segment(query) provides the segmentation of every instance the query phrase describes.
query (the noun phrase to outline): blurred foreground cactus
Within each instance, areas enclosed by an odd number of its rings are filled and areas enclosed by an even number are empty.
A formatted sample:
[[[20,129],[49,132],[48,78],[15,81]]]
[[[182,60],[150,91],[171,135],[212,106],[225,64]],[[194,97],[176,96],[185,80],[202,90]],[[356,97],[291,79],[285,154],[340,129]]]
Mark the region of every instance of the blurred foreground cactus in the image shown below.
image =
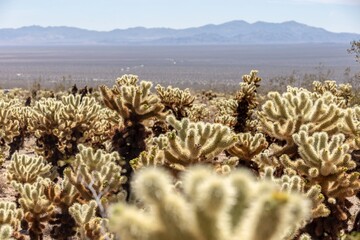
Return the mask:
[[[290,239],[298,234],[298,228],[302,222],[308,219],[310,212],[310,203],[305,197],[295,193],[281,192],[279,188],[267,181],[257,182],[246,173],[241,171],[233,172],[226,177],[221,177],[215,174],[210,169],[197,167],[190,170],[184,174],[182,179],[183,193],[174,191],[171,178],[167,173],[160,169],[147,168],[141,171],[134,180],[134,188],[136,195],[145,205],[146,209],[142,210],[120,203],[113,206],[110,212],[110,229],[123,239],[130,240],[164,239],[181,240],[185,239],[202,240],[242,239],[253,240],[273,240]],[[307,239],[304,235],[301,239]]]

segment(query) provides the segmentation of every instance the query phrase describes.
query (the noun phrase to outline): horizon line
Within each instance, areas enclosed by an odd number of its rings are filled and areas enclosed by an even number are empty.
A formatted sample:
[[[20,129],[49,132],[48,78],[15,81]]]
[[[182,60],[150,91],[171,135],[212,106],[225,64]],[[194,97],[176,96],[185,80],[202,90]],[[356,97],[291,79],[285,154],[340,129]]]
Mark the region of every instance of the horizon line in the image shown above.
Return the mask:
[[[157,26],[146,27],[142,26],[136,26],[124,28],[114,28],[110,30],[101,30],[85,28],[77,26],[61,25],[39,25],[35,24],[17,27],[1,27],[0,30],[8,29],[13,30],[17,30],[23,28],[31,27],[50,28],[58,28],[62,27],[73,28],[90,31],[101,32],[109,32],[117,30],[127,30],[139,28],[148,29],[163,29],[180,30],[184,30],[194,28],[199,28],[211,25],[216,26],[224,25],[225,24],[235,22],[243,22],[250,25],[262,23],[269,24],[277,24],[294,23],[307,26],[307,27],[311,27],[325,30],[326,31],[333,33],[341,33],[360,34],[360,33],[356,32],[337,32],[331,31],[323,27],[319,27],[302,23],[294,20],[290,20],[279,22],[273,22],[263,21],[259,20],[254,22],[249,22],[244,20],[238,19],[240,20],[233,20],[220,23],[210,23],[197,26],[193,26],[181,28],[176,28],[161,26],[163,27]]]

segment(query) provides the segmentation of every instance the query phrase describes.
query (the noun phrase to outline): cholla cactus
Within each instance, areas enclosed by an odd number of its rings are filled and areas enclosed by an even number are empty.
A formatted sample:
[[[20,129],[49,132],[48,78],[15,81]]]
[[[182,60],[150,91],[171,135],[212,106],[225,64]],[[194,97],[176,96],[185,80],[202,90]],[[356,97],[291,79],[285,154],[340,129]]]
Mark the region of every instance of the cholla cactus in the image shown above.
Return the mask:
[[[115,132],[119,127],[123,126],[123,123],[121,117],[114,111],[110,109],[106,108],[101,108],[98,113],[97,121],[93,123],[91,130],[90,129],[91,135],[91,145],[95,147],[102,148],[105,144],[103,143],[108,142],[109,142],[113,136]]]
[[[87,204],[82,204],[76,203],[68,209],[70,213],[75,220],[77,226],[76,229],[78,238],[84,240],[108,240],[113,239],[112,234],[107,232],[107,224],[108,220],[103,218],[97,217],[95,216],[96,212],[97,205],[96,201],[92,200]]]
[[[21,154],[15,153],[12,158],[10,164],[7,168],[7,177],[9,181],[13,180],[22,184],[27,183],[31,184],[35,182],[38,177],[44,177],[42,178],[50,177],[51,171],[52,166],[45,161],[42,156],[37,156],[33,157]]]
[[[150,93],[150,89],[153,83],[145,81],[141,81],[139,86],[134,84],[122,84],[122,81],[117,81],[118,86],[117,84],[111,89],[105,86],[100,86],[100,90],[102,94],[104,101],[105,105],[111,109],[119,113],[124,120],[134,122],[132,123],[142,122],[152,117],[158,117],[162,118],[164,116],[162,112],[165,107],[160,103],[160,99]],[[126,78],[125,74],[122,79]]]
[[[145,126],[145,121],[155,118],[158,120],[163,120],[166,114],[163,112],[164,106],[158,97],[150,92],[152,86],[152,82],[141,81],[139,85],[137,76],[131,75],[125,75],[117,80],[117,84],[111,89],[105,86],[100,86],[100,91],[103,97],[104,104],[109,108],[115,111],[124,119],[123,124],[115,132],[112,138],[112,150],[117,151],[126,162],[124,168],[126,171],[126,176],[130,181],[132,173],[132,169],[130,165],[131,160],[138,157],[142,151],[146,150],[146,145],[145,140],[148,135]],[[129,194],[130,188],[129,183],[126,183],[124,187]]]
[[[89,201],[94,198],[98,198],[98,200],[116,200],[124,198],[126,194],[122,189],[122,185],[127,181],[126,177],[122,175],[122,169],[120,165],[120,158],[117,152],[114,152],[110,154],[100,149],[96,151],[90,147],[86,147],[80,144],[78,147],[79,151],[74,160],[69,168],[65,169],[64,173],[69,180],[71,184],[73,184],[79,193],[82,199]]]
[[[136,171],[144,167],[151,166],[153,167],[156,166],[160,165],[161,167],[164,163],[164,159],[163,155],[158,146],[151,146],[151,148],[147,151],[142,152],[139,156],[139,157],[132,160],[130,162],[131,167]]]
[[[32,109],[31,117],[31,121],[29,121],[29,130],[34,133],[37,140],[35,141],[37,146],[36,151],[43,156],[55,166],[57,165],[57,161],[63,158],[63,155],[59,149],[58,150],[59,138],[56,136],[60,133],[59,127],[61,120],[59,114],[64,105],[61,102],[51,98],[38,101]]]
[[[217,110],[214,121],[217,123],[220,123],[233,128],[236,125],[237,121],[236,114],[237,116],[236,111],[238,107],[238,102],[234,99],[222,99],[218,100],[213,100],[213,102]]]
[[[50,184],[50,180],[46,179],[38,178],[37,181],[32,184],[27,183],[23,184],[12,182],[15,189],[19,192],[20,196],[19,202],[23,210],[25,215],[24,219],[29,223],[29,234],[32,239],[38,240],[42,239],[43,235],[43,230],[45,229],[45,225],[48,221],[52,220],[55,208],[52,202],[47,199],[44,193],[45,186]]]
[[[257,89],[261,80],[261,78],[257,76],[258,71],[252,70],[249,75],[245,75],[242,77],[243,81],[240,85],[240,90],[236,94],[235,99],[237,102],[236,114],[237,122],[234,127],[234,131],[238,133],[243,132],[248,128],[249,121],[251,121],[251,117],[255,109],[258,105],[257,94]]]
[[[12,228],[10,225],[4,224],[5,225],[0,225],[0,239],[3,240],[14,240],[14,238],[12,238],[13,233],[13,229]]]
[[[299,147],[299,153],[302,158],[292,162],[287,155],[281,157],[282,163],[287,167],[294,169],[309,180],[315,184],[320,184],[322,187],[322,192],[328,197],[337,199],[341,199],[352,196],[360,189],[360,182],[359,178],[360,174],[355,172],[351,173],[347,173],[347,171],[356,168],[356,163],[351,160],[351,156],[348,152],[349,146],[344,143],[345,139],[344,135],[341,134],[333,135],[330,140],[327,133],[323,132],[319,132],[315,133],[311,136],[308,135],[307,131],[301,130],[298,134],[294,134],[293,138],[295,142]]]
[[[331,103],[332,97],[330,93],[327,93],[318,98],[308,91],[303,89],[289,88],[287,92],[281,95],[277,92],[271,92],[267,95],[270,99],[262,106],[262,111],[258,112],[259,119],[261,124],[260,129],[263,132],[276,139],[287,142],[279,151],[274,152],[273,155],[280,156],[285,153],[288,154],[296,154],[297,147],[292,138],[293,134],[298,133],[302,125],[306,125],[310,134],[314,132],[321,131],[327,132],[329,134],[335,134],[338,130],[338,125],[343,115],[342,111],[337,106],[335,103]]]
[[[237,134],[238,140],[232,147],[227,150],[228,153],[238,158],[238,165],[243,166],[254,171],[256,175],[259,171],[259,167],[255,160],[255,156],[261,153],[265,149],[267,148],[268,144],[263,134],[257,133],[254,135],[249,132],[247,133],[241,133]]]
[[[190,91],[188,88],[184,90],[182,90],[178,88],[174,88],[170,86],[166,88],[158,84],[155,88],[162,104],[164,104],[166,110],[171,110],[172,112],[178,120],[180,120],[184,117],[188,117],[187,111],[186,110],[191,107],[195,99],[195,97],[191,95]]]
[[[349,143],[351,149],[354,150],[360,150],[360,107],[354,107],[352,108],[347,108],[344,112],[344,119],[340,124],[340,131],[344,134],[345,134],[347,138],[347,142]]]
[[[214,121],[215,123],[219,123],[230,127],[232,128],[236,125],[237,121],[236,117],[235,117],[228,115],[218,116],[220,115],[216,116],[216,117]]]
[[[45,186],[44,194],[48,200],[52,202],[56,206],[51,223],[53,226],[50,234],[53,239],[68,239],[76,234],[74,228],[76,224],[69,212],[69,207],[79,200],[79,194],[75,187],[71,184],[66,176],[60,183],[51,183]]]
[[[63,109],[59,112],[59,116],[61,120],[61,123],[59,123],[59,132],[58,136],[59,140],[59,150],[67,156],[73,156],[77,151],[77,144],[82,143],[90,142],[93,135],[94,127],[98,120],[101,107],[94,98],[82,97],[79,95],[74,96],[72,95],[62,97]]]
[[[357,164],[351,158],[350,154],[348,153],[349,145],[345,143],[345,137],[341,134],[334,135],[330,138],[326,132],[316,132],[311,137],[306,129],[302,129],[298,134],[294,134],[294,141],[299,147],[299,154],[301,158],[294,161],[290,159],[288,155],[283,155],[280,159],[281,163],[286,167],[294,169],[297,173],[305,178],[308,186],[321,185],[321,191],[325,198],[327,206],[331,212],[329,216],[325,218],[319,218],[315,219],[306,227],[306,231],[317,238],[323,238],[326,236],[332,236],[328,239],[336,239],[340,231],[347,228],[347,223],[351,214],[349,209],[353,205],[345,198],[353,196],[359,191],[360,187],[359,172],[350,171],[355,168]]]
[[[187,115],[190,120],[195,122],[200,121],[205,121],[209,119],[210,112],[208,109],[207,105],[203,104],[193,104],[192,107],[187,109]]]
[[[159,136],[160,137],[154,139],[161,150],[162,157],[165,164],[177,169],[181,169],[192,164],[200,162],[211,162],[215,157],[226,149],[230,148],[237,140],[236,135],[227,127],[220,124],[214,124],[199,122],[194,123],[185,118],[180,121],[176,120],[175,117],[170,115],[166,118],[168,122],[175,130]]]
[[[267,148],[268,144],[263,134],[257,132],[254,136],[250,133],[241,133],[239,134],[238,135],[238,141],[235,143],[236,144],[227,150],[231,155],[238,157],[240,160],[250,161],[258,154],[262,151]]]
[[[174,192],[169,175],[159,169],[148,168],[141,171],[134,181],[134,189],[136,194],[151,210],[141,211],[131,206],[126,206],[121,203],[114,206],[110,212],[110,229],[119,235],[122,239],[133,240],[140,239],[144,240],[161,239],[218,240],[227,239],[270,240],[289,239],[295,236],[298,224],[307,219],[309,215],[309,202],[303,197],[294,193],[280,192],[278,188],[269,182],[256,182],[244,172],[234,172],[226,177],[217,176],[210,170],[203,168],[196,168],[188,171],[183,180],[184,194]]]
[[[21,134],[20,131],[20,125],[19,120],[14,117],[12,113],[13,113],[12,109],[19,106],[19,102],[15,100],[8,102],[1,100],[0,99],[0,163],[4,157],[5,156],[1,156],[3,154],[8,150],[10,145],[14,140],[14,138],[15,138]]]
[[[19,88],[14,88],[10,89],[0,89],[0,99],[1,99],[5,101],[19,100],[23,102],[25,102],[25,100],[30,94],[31,93],[27,90],[26,90]]]
[[[18,100],[14,100],[10,102],[11,107],[10,108],[9,120],[10,119],[14,121],[18,121],[19,125],[19,131],[18,129],[19,134],[13,137],[13,140],[8,144],[10,148],[9,151],[9,158],[24,145],[25,137],[29,136],[28,129],[29,122],[30,116],[30,108],[25,106]]]
[[[124,75],[116,79],[116,83],[120,86],[135,86],[138,82],[138,76],[130,74],[125,74],[127,75]]]
[[[325,199],[324,195],[321,192],[321,185],[313,185],[307,186],[305,180],[298,175],[297,176],[295,171],[289,168],[285,169],[285,173],[279,178],[274,177],[275,168],[271,167],[266,167],[263,174],[261,174],[261,178],[271,180],[281,186],[281,191],[290,193],[292,192],[304,194],[312,203],[312,208],[311,213],[312,219],[323,217],[327,217],[330,213],[330,211],[324,203]]]
[[[217,99],[215,100],[214,100],[210,103],[214,104],[218,112],[218,116],[224,115],[228,115],[232,116],[236,115],[236,110],[238,106],[238,104],[236,100],[234,99]]]
[[[352,86],[349,84],[341,84],[337,85],[335,81],[328,80],[323,82],[315,81],[313,83],[313,87],[314,91],[318,93],[323,94],[326,92],[330,92],[332,94],[336,97],[336,102],[338,106],[344,108],[349,107],[351,101],[354,97],[354,93],[352,91]]]
[[[4,226],[9,225],[7,226],[11,228],[11,231],[7,233],[8,238],[1,238],[1,233],[0,235],[0,239],[11,239],[11,236],[16,238],[17,239],[22,239],[22,235],[19,233],[21,221],[24,215],[22,209],[17,208],[15,202],[0,201],[0,226]]]
[[[105,141],[110,139],[110,134],[113,130],[113,122],[104,123],[104,119],[100,117],[104,117],[112,118],[111,114],[101,110],[100,104],[93,98],[70,95],[62,97],[62,101],[51,99],[42,100],[36,103],[32,115],[32,120],[30,124],[30,128],[34,132],[37,139],[37,151],[55,166],[62,165],[58,169],[60,175],[67,164],[66,162],[59,162],[74,156],[77,152],[77,144],[83,143],[98,145],[100,140]],[[99,137],[102,131],[104,137]]]

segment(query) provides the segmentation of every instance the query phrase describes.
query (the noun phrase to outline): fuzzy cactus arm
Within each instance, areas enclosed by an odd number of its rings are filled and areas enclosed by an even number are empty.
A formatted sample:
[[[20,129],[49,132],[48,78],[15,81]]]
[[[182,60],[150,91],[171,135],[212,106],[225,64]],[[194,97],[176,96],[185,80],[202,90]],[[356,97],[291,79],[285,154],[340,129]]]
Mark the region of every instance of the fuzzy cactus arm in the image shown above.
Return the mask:
[[[153,141],[156,143],[160,143],[159,147],[164,147],[160,150],[164,152],[164,162],[168,164],[179,164],[185,167],[196,162],[210,162],[219,154],[226,149],[230,148],[236,141],[236,135],[227,127],[220,124],[214,124],[199,122],[194,123],[185,118],[180,121],[176,120],[171,114],[167,119],[168,123],[176,129],[172,132],[168,132],[165,136],[160,136]]]
[[[345,108],[349,106],[351,102],[351,101],[354,97],[354,93],[352,91],[352,86],[349,84],[341,84],[337,85],[335,81],[327,80],[323,82],[315,81],[313,83],[313,87],[314,91],[320,94],[324,94],[327,92],[331,93],[334,97],[334,102],[339,106],[343,108]]]
[[[15,234],[20,235],[19,231],[20,229],[21,221],[23,218],[24,214],[22,209],[21,208],[17,208],[16,204],[14,202],[0,201],[0,226],[7,225],[8,225],[12,228],[12,232],[17,233]]]
[[[320,174],[323,176],[327,176],[331,174],[336,174],[339,169],[337,168],[345,167],[348,169],[352,169],[356,167],[356,163],[351,160],[350,154],[348,154],[349,146],[343,142],[346,140],[343,134],[334,135],[330,140],[327,133],[323,132],[318,133],[314,133],[313,136],[309,136],[306,131],[301,131],[297,134],[294,134],[293,138],[295,142],[299,147],[299,153],[301,157],[304,161],[310,168],[314,167],[318,169]]]
[[[347,136],[351,149],[357,150],[360,149],[360,107],[352,107],[354,108],[349,108],[344,110],[344,118],[340,125],[340,129],[342,133],[343,133]]]
[[[100,90],[101,92],[106,106],[116,111],[126,120],[141,122],[146,120],[152,117],[164,118],[165,114],[163,111],[164,107],[161,103],[158,97],[150,93],[150,90],[152,86],[152,82],[142,81],[138,85],[134,84],[115,85],[112,90],[105,86],[100,86]]]
[[[225,240],[229,239],[268,240],[288,239],[298,224],[308,218],[309,202],[299,195],[279,192],[276,186],[268,182],[259,183],[250,178],[231,175],[224,177],[217,176],[210,169],[198,167],[190,170],[182,177],[184,192],[174,192],[170,176],[159,169],[146,168],[135,175],[134,186],[135,193],[148,207],[143,211],[131,207],[127,207],[122,203],[113,206],[110,210],[110,230],[114,231],[122,238],[138,240],[139,239],[175,239],[203,240],[210,239]],[[278,219],[274,220],[273,215],[279,215]],[[263,227],[263,221],[267,222],[267,226]]]
[[[19,192],[20,196],[19,202],[24,212],[24,218],[29,224],[30,236],[35,239],[41,238],[43,234],[45,227],[45,223],[53,219],[55,207],[52,202],[47,199],[44,193],[45,186],[50,184],[50,179],[45,179],[39,178],[32,184],[27,183],[23,184],[17,183],[13,181],[12,184],[15,189]]]
[[[132,160],[130,162],[131,167],[136,171],[137,170],[141,169],[142,167],[163,165],[164,158],[163,154],[165,154],[161,151],[160,150],[158,146],[153,146],[147,151],[145,151],[140,154],[139,157]]]
[[[242,160],[246,160],[248,161],[252,160],[255,156],[267,148],[268,144],[263,134],[257,132],[254,136],[250,133],[241,133],[239,134],[238,135],[238,141],[235,143],[236,144],[227,150],[230,154],[239,158]]]
[[[6,224],[2,225],[0,225],[0,239],[9,240],[14,240],[14,238],[12,238],[13,232],[13,230],[11,226]]]
[[[303,89],[292,88],[288,88],[288,91],[282,94],[275,92],[270,92],[268,95],[269,100],[265,102],[260,112],[258,113],[261,126],[260,127],[261,131],[277,139],[286,141],[286,145],[279,152],[273,153],[277,156],[280,156],[285,153],[288,154],[294,154],[296,151],[295,144],[293,141],[292,135],[299,132],[302,126],[307,126],[310,133],[318,131],[323,131],[329,134],[335,134],[339,129],[339,124],[343,116],[342,110],[329,100],[331,97],[329,93],[319,96],[315,96],[315,94]]]
[[[69,208],[69,212],[74,219],[77,225],[76,229],[78,238],[81,239],[108,240],[113,239],[112,234],[108,233],[106,225],[107,225],[107,220],[95,216],[97,206],[96,201],[93,200],[86,204],[82,204],[76,203]]]
[[[166,88],[158,84],[155,88],[162,104],[164,104],[165,108],[171,110],[179,120],[180,119],[184,117],[189,117],[187,116],[187,112],[186,110],[191,107],[193,102],[194,102],[195,98],[196,97],[192,96],[189,89],[182,90],[178,88],[174,88],[170,86]]]
[[[305,178],[304,179],[295,173],[297,172],[289,168],[285,168],[285,174],[278,178],[274,177],[275,167],[266,167],[261,175],[262,179],[267,179],[271,180],[277,184],[281,187],[281,191],[290,193],[292,192],[302,194],[308,198],[312,202],[311,209],[311,215],[312,219],[329,216],[330,210],[326,205],[324,196],[321,192],[321,186],[317,184],[318,185],[313,185],[307,186]]]
[[[38,177],[44,177],[42,178],[50,177],[51,171],[52,166],[45,161],[41,156],[30,157],[26,155],[16,153],[12,156],[11,163],[7,168],[7,177],[9,181],[13,180],[20,183],[31,183],[35,182]]]
[[[71,164],[71,168],[67,168],[64,172],[69,181],[79,192],[82,198],[89,201],[95,197],[106,198],[110,198],[114,196],[116,192],[120,192],[119,197],[126,194],[122,190],[121,185],[125,183],[127,179],[122,174],[122,169],[118,162],[120,162],[120,156],[115,152],[110,154],[106,153],[102,150],[98,150],[96,151],[90,147],[86,147],[82,145],[79,145],[79,153],[75,156],[75,160]]]
[[[0,151],[5,151],[9,149],[9,144],[13,142],[14,137],[15,137],[20,135],[21,125],[18,118],[15,117],[13,113],[14,109],[18,107],[18,102],[14,100],[12,101],[7,102],[3,100],[0,100],[0,139],[5,143],[0,145]]]

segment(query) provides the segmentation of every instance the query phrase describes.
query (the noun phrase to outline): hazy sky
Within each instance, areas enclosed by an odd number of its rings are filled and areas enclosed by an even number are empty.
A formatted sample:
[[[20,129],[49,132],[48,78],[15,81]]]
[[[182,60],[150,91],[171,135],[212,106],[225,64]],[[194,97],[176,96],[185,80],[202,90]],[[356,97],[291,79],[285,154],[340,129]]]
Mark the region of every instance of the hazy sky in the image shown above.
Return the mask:
[[[138,26],[151,27],[160,27],[183,28],[202,25],[210,23],[217,24],[233,20],[244,20],[251,23],[258,21],[275,22],[280,22],[292,20],[336,32],[351,32],[360,33],[360,0],[175,0],[58,0],[0,0],[0,28],[13,28],[30,25],[53,26],[72,26],[96,30],[111,30],[117,28],[125,28]]]

